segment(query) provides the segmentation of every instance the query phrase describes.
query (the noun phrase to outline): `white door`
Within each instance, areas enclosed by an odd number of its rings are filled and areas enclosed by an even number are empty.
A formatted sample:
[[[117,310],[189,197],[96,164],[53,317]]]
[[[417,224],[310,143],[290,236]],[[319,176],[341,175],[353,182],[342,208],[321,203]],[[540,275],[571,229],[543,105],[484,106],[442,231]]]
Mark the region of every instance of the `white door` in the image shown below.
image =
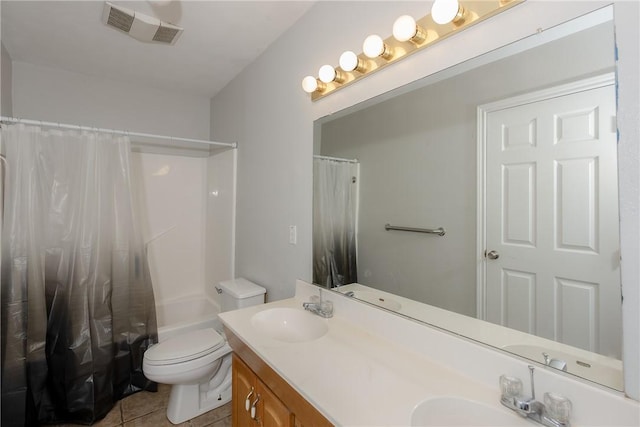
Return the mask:
[[[488,321],[591,351],[619,358],[621,354],[621,300],[619,258],[619,229],[617,175],[617,137],[615,125],[615,88],[609,85],[489,112],[486,116],[485,189],[486,262],[485,317]]]

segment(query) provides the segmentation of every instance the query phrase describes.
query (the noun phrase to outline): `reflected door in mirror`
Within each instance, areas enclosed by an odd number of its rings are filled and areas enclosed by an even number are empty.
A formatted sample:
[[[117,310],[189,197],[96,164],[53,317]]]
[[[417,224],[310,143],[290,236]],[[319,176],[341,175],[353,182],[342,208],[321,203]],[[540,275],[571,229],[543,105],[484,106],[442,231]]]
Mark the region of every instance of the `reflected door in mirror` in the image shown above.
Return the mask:
[[[621,328],[617,175],[615,115],[615,88],[610,85],[491,112],[487,114],[486,169],[486,243],[488,251],[497,251],[500,257],[486,260],[486,320],[536,335],[616,358],[621,356]]]

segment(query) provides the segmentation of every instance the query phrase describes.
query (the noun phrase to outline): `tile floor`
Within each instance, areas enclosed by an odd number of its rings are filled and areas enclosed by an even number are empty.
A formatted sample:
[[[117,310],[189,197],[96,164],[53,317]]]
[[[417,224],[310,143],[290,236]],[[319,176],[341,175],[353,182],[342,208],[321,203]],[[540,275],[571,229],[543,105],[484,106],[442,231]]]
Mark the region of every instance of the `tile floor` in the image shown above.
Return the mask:
[[[169,397],[170,385],[158,384],[158,392],[153,393],[144,391],[136,393],[118,402],[106,417],[92,425],[96,427],[170,427],[175,426],[166,417],[166,409]],[[180,426],[203,427],[231,427],[231,402],[179,425]],[[78,427],[72,424],[64,424],[57,427]]]

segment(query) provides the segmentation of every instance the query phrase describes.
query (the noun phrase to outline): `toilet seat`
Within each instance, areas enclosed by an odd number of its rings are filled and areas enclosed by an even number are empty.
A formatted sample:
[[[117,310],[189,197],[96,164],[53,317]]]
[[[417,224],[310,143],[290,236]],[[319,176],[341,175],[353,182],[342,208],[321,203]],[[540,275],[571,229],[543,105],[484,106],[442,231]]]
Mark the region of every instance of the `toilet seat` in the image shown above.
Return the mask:
[[[178,364],[207,356],[225,345],[225,340],[212,328],[198,330],[192,331],[184,335],[170,338],[149,348],[144,354],[147,364],[156,366]]]

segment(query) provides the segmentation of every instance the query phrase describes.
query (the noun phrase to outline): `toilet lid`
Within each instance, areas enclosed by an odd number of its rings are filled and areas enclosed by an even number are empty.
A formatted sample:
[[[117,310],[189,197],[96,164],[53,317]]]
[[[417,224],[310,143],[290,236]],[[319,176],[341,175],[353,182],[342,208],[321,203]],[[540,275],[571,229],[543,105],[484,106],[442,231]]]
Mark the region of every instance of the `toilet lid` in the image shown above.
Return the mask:
[[[224,339],[212,328],[196,330],[183,335],[170,338],[148,349],[144,355],[148,362],[155,364],[170,364],[188,361],[194,359],[204,356],[216,350],[225,344]]]

